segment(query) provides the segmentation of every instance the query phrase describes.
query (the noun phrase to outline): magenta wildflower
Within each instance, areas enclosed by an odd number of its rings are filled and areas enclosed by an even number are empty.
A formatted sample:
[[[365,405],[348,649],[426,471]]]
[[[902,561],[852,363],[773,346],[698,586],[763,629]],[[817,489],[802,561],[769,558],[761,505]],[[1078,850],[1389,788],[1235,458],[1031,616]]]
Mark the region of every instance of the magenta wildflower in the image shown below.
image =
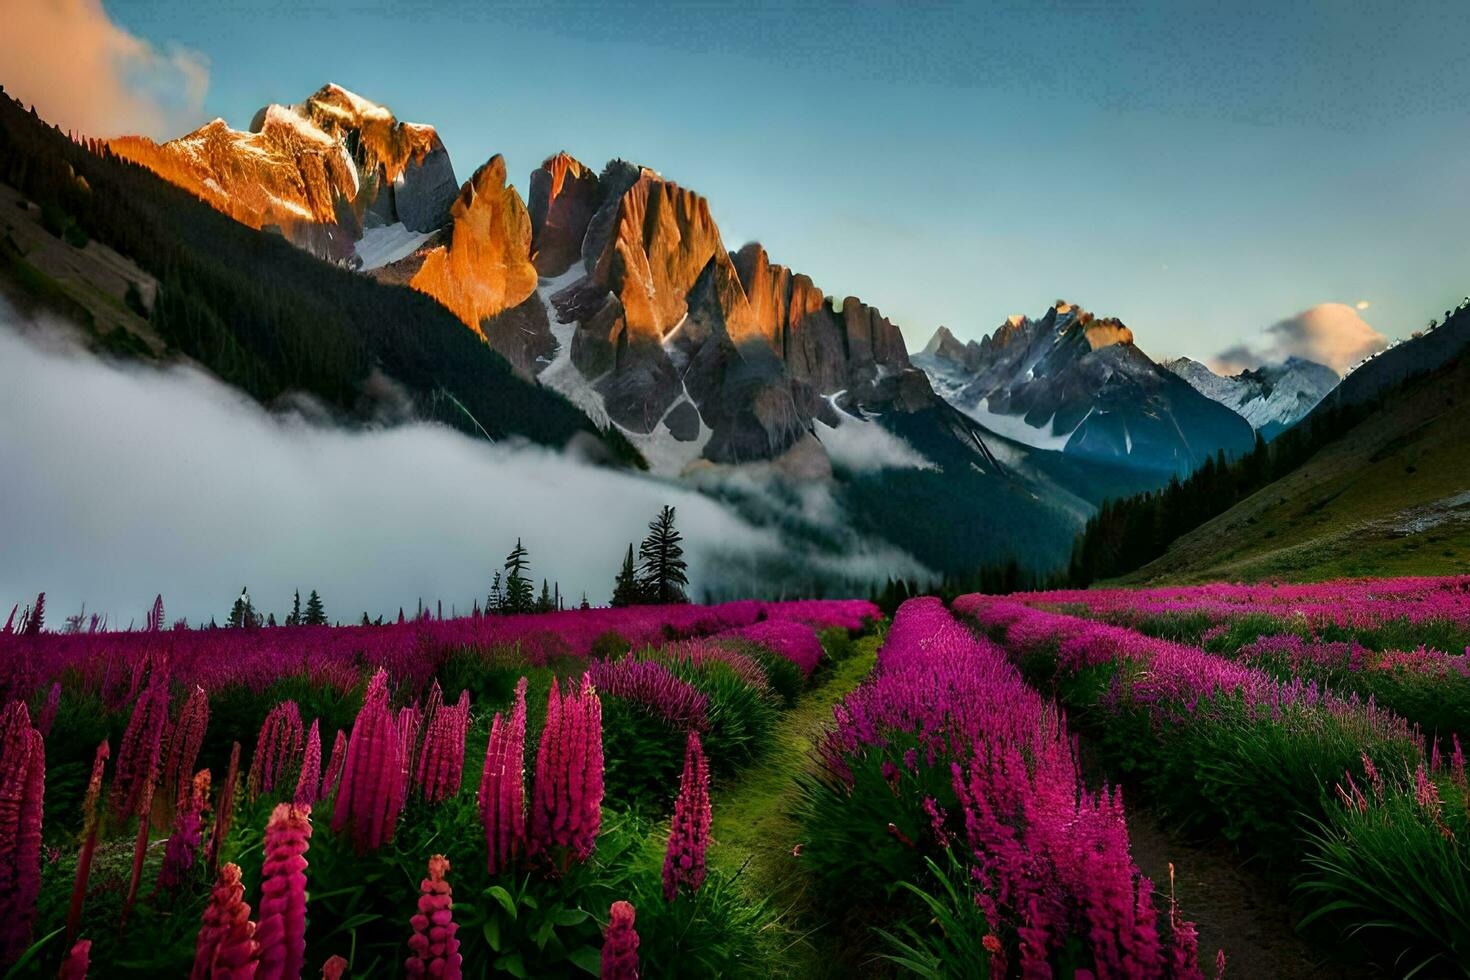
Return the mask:
[[[300,774],[294,796],[294,801],[299,805],[314,805],[320,797],[319,791],[321,774],[321,745],[319,719],[314,719],[307,734],[305,753]]]
[[[35,728],[40,732],[43,737],[48,737],[58,712],[61,693],[61,682],[54,682],[48,692],[47,699],[35,724]]]
[[[389,701],[386,672],[379,669],[372,678],[349,740],[331,826],[334,833],[348,831],[359,851],[371,850],[391,840],[403,802],[403,766],[400,735]]]
[[[278,790],[296,770],[304,748],[304,728],[299,709],[295,701],[288,700],[279,704],[269,712],[261,727],[247,780],[248,798],[253,801],[262,795],[269,795]]]
[[[167,842],[164,863],[160,873],[159,884],[160,888],[173,888],[183,883],[194,865],[202,838],[203,814],[208,804],[210,781],[210,770],[202,770],[194,776],[190,791],[179,803],[173,829]]]
[[[111,805],[114,816],[120,819],[130,815],[146,816],[162,759],[162,738],[168,719],[169,694],[166,679],[155,663],[148,685],[136,703],[120,745],[115,766],[111,796]]]
[[[663,663],[626,657],[615,661],[593,661],[587,673],[598,692],[639,705],[648,713],[677,729],[706,729],[708,724],[709,696],[686,681],[676,676]]]
[[[266,828],[261,887],[262,894],[256,938],[260,946],[258,976],[264,980],[298,980],[304,967],[306,916],[306,853],[312,832],[309,807],[284,803],[277,805]]]
[[[458,794],[462,782],[466,735],[468,730],[470,701],[468,691],[463,691],[457,704],[452,707],[431,703],[435,710],[427,722],[416,772],[417,787],[427,802],[437,802]]]
[[[179,801],[187,798],[193,780],[194,768],[207,728],[209,716],[208,695],[202,687],[196,686],[186,701],[170,736],[166,762],[164,766],[161,785],[165,787],[169,799]]]
[[[326,768],[320,790],[320,796],[323,800],[338,789],[338,781],[345,763],[348,740],[344,732],[339,729],[336,734],[331,755]]]
[[[226,777],[220,788],[218,805],[216,809],[215,822],[208,849],[208,869],[212,875],[218,867],[220,849],[232,822],[236,785],[238,781],[239,763],[241,747],[239,742],[233,742]]]
[[[708,765],[697,733],[691,730],[687,736],[684,766],[680,782],[680,789],[675,805],[663,869],[664,895],[669,902],[674,900],[681,886],[687,886],[691,893],[697,892],[706,877],[705,854],[708,845],[711,820]]]
[[[635,928],[635,908],[627,901],[617,901],[611,904],[609,923],[601,956],[600,980],[639,980],[639,961],[638,956],[639,938]]]
[[[462,975],[462,959],[456,934],[458,928],[452,917],[452,889],[445,877],[450,865],[444,855],[434,855],[428,861],[428,877],[422,880],[417,913],[411,919],[413,933],[408,943],[413,954],[405,963],[406,973],[412,977],[434,977],[443,980],[458,980]]]
[[[23,702],[16,701],[8,704],[0,718],[0,962],[12,963],[22,955],[30,944],[40,886],[41,832],[45,781],[45,751],[43,738],[30,724],[29,712]]]
[[[106,761],[109,757],[109,743],[105,740],[97,747],[83,806],[82,844],[79,852],[66,928],[65,941],[69,943],[76,938],[98,836],[99,822],[98,808],[101,794],[101,785]]]
[[[71,948],[58,973],[58,980],[86,980],[90,965],[90,957],[91,941],[83,939],[76,942]]]
[[[255,976],[258,967],[259,945],[255,938],[256,924],[250,920],[250,907],[244,900],[244,890],[239,867],[231,862],[223,867],[204,911],[202,925],[196,941],[196,955],[190,976],[191,980],[206,980],[210,978],[235,978],[246,980]]]
[[[499,712],[494,716],[483,768],[478,801],[487,843],[489,871],[492,875],[502,872],[526,845],[525,826],[524,756],[527,678],[521,677],[516,688],[516,700],[508,721]]]
[[[532,853],[545,853],[561,848],[582,861],[593,851],[600,826],[603,791],[603,761],[600,702],[588,675],[579,684],[569,680],[567,693],[563,696],[555,679],[549,692],[546,723],[538,747],[536,773],[530,810],[530,846]]]

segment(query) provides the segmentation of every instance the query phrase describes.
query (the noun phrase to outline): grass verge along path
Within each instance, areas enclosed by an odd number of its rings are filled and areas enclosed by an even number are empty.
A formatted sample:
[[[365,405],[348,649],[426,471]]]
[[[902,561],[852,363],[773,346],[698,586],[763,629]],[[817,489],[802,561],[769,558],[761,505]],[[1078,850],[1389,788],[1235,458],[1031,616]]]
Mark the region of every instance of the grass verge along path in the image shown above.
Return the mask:
[[[805,901],[809,881],[793,851],[801,832],[792,814],[797,788],[794,777],[810,765],[813,745],[832,719],[832,706],[860,683],[873,668],[881,638],[871,634],[855,641],[853,652],[834,667],[789,710],[781,715],[768,750],[735,779],[713,786],[710,863],[735,871],[744,869],[739,878],[752,901],[769,900],[783,913],[786,934],[775,940],[789,948],[782,961],[790,967],[786,975],[808,977],[835,975],[838,967],[830,953],[831,941],[813,933],[824,921]]]

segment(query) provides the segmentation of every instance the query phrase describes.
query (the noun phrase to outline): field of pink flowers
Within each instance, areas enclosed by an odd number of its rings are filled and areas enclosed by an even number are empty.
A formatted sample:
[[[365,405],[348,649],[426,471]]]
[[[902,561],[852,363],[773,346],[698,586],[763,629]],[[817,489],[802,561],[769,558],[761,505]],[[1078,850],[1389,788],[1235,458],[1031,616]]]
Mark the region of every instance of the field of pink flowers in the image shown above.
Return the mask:
[[[1466,656],[1424,646],[1396,649],[1405,638],[1461,636],[1470,622],[1470,578],[1338,582],[1306,586],[1207,586],[1175,589],[1071,591],[959,598],[953,608],[1001,646],[1029,681],[1056,694],[1110,771],[1119,772],[1179,829],[1195,837],[1223,841],[1267,872],[1290,897],[1303,931],[1325,946],[1343,943],[1391,975],[1460,976],[1470,969],[1470,865],[1462,844],[1470,839],[1470,806],[1461,738],[1470,722]]]
[[[858,975],[1221,978],[1235,935],[1202,951],[1189,895],[1139,870],[1129,829],[1141,806],[1181,841],[1227,847],[1277,892],[1309,942],[1396,974],[1457,975],[1470,960],[1470,795],[1460,734],[1470,703],[1459,653],[1385,646],[1406,631],[1464,630],[1465,579],[1301,587],[1033,594],[910,599],[887,624],[869,602],[736,603],[405,622],[386,626],[69,632],[0,631],[0,956],[15,976],[129,975],[210,977]],[[721,856],[717,817],[729,805],[761,826],[757,850]],[[745,872],[751,861],[784,868],[794,885],[777,900]],[[778,788],[755,814],[737,794],[773,782]]]
[[[706,868],[711,822],[710,772],[731,773],[761,753],[781,712],[882,617],[865,601],[808,601],[567,611],[540,615],[414,621],[384,626],[177,630],[49,632],[6,624],[0,642],[0,959],[14,975],[299,976],[614,976],[723,972],[732,963],[766,956],[773,911],[746,900],[729,876]]]

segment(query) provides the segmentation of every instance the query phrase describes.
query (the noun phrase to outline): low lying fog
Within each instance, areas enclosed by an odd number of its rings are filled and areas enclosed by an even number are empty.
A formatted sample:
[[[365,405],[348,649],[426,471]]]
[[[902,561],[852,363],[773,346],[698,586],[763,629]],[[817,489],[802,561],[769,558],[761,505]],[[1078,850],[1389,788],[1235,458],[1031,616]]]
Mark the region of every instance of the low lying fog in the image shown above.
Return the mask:
[[[605,602],[625,550],[664,503],[675,505],[690,564],[691,596],[775,595],[817,578],[829,581],[921,572],[906,555],[856,542],[839,555],[806,553],[772,529],[754,527],[721,504],[677,484],[596,468],[546,448],[492,445],[431,424],[348,432],[271,414],[197,369],[123,366],[99,360],[57,340],[58,330],[30,328],[23,337],[13,310],[0,308],[0,614],[45,590],[51,627],[81,607],[111,615],[114,627],[142,621],[154,594],[162,592],[169,618],[224,619],[241,587],[248,585],[258,611],[288,612],[293,590],[320,589],[330,617],[348,622],[438,600],[463,612],[488,591],[491,576],[520,535],[531,552],[533,577],[558,580],[570,605],[585,591],[594,604]]]

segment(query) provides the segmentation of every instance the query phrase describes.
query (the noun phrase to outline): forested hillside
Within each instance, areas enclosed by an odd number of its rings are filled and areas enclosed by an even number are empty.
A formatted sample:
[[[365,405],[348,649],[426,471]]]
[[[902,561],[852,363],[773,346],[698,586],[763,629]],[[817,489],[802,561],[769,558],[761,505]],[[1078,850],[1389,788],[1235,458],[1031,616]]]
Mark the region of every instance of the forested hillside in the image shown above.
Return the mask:
[[[1450,491],[1470,489],[1470,474],[1462,471],[1470,455],[1464,411],[1467,382],[1464,352],[1470,333],[1469,302],[1452,311],[1437,331],[1408,341],[1360,368],[1343,383],[1351,397],[1330,396],[1299,424],[1236,461],[1212,460],[1184,481],[1174,480],[1164,489],[1104,503],[1076,541],[1069,576],[1078,585],[1137,572],[1141,578],[1220,576],[1390,574],[1396,565],[1378,544],[1416,534],[1412,509],[1449,507],[1453,519],[1424,517],[1448,533],[1460,525]],[[1248,559],[1291,546],[1295,556],[1262,562]],[[1356,564],[1345,539],[1329,547],[1329,538],[1358,534]]]
[[[290,392],[308,393],[344,420],[367,421],[403,408],[396,389],[405,389],[415,414],[497,439],[516,436],[559,447],[581,432],[601,440],[616,460],[641,467],[639,455],[616,430],[600,432],[586,416],[560,395],[517,377],[506,362],[431,298],[404,288],[384,285],[308,256],[277,235],[244,227],[141,167],[115,158],[97,143],[76,143],[7,96],[0,99],[0,178],[37,203],[80,242],[93,237],[134,261],[161,284],[148,319],[171,351],[187,356],[266,404]]]

